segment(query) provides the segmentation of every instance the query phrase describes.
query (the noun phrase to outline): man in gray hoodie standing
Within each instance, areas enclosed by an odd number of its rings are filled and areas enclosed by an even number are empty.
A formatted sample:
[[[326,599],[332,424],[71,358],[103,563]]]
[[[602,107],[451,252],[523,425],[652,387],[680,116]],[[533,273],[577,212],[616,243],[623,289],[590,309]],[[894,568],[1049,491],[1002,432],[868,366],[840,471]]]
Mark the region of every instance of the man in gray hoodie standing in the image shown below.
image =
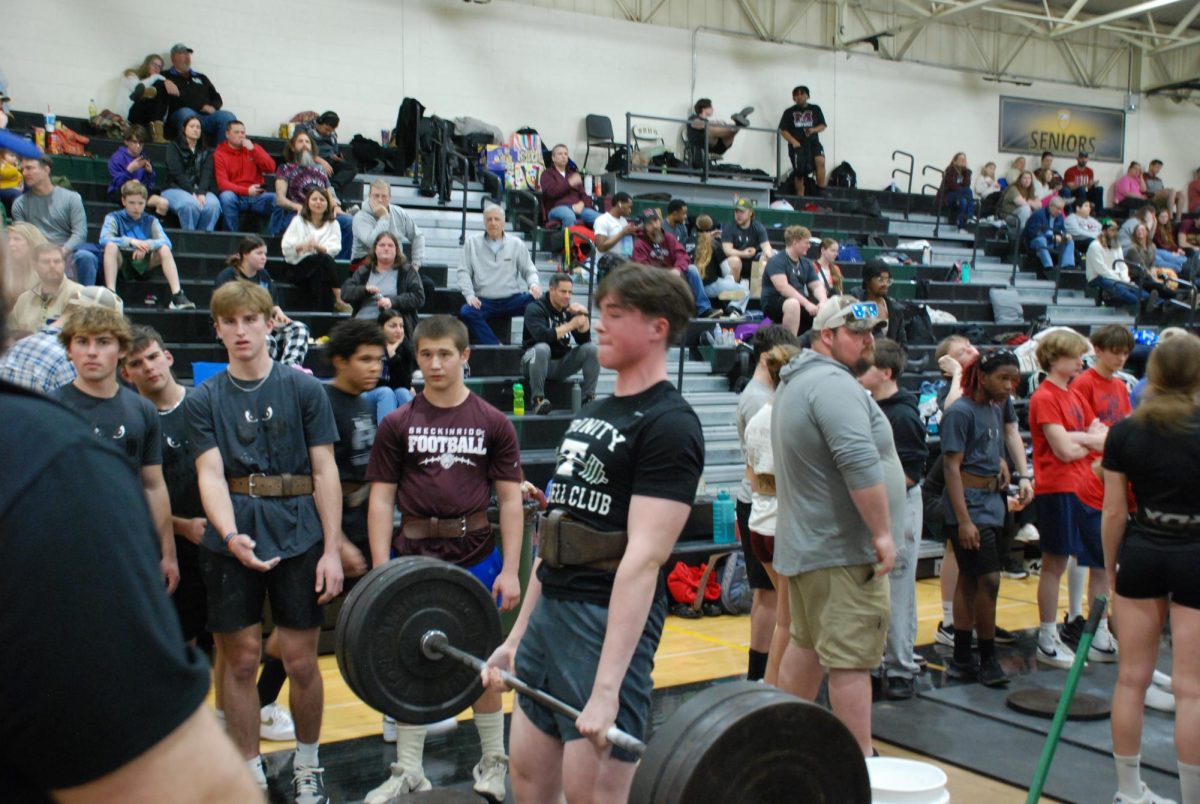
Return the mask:
[[[484,212],[485,234],[474,235],[466,240],[458,268],[458,287],[466,302],[460,309],[459,315],[468,329],[473,343],[497,345],[500,341],[487,322],[488,317],[521,314],[529,303],[541,297],[542,293],[536,268],[523,241],[519,238],[504,231],[505,213],[499,205],[489,205]]]
[[[832,711],[851,730],[866,756],[872,755],[870,670],[880,664],[890,617],[889,580],[896,556],[896,535],[904,532],[905,493],[904,472],[895,448],[891,426],[881,409],[857,383],[851,371],[873,359],[874,330],[880,322],[876,304],[836,295],[820,305],[814,320],[811,346],[781,371],[772,429],[772,446],[775,458],[778,507],[774,568],[787,579],[792,635],[780,667],[779,686],[812,701],[817,697],[825,669],[829,671],[829,694]]]

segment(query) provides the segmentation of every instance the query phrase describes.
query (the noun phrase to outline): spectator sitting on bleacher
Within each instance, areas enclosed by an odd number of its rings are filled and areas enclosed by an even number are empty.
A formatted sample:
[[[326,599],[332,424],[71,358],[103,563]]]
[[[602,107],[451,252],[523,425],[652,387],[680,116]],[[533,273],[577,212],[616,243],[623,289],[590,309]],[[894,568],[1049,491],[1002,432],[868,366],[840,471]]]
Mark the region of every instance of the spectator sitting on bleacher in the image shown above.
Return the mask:
[[[198,116],[191,116],[184,122],[178,138],[167,146],[167,164],[170,186],[162,191],[162,195],[176,214],[183,230],[195,230],[214,231],[222,211],[219,199],[215,194],[214,152],[203,144],[201,123]]]
[[[1200,214],[1200,168],[1193,173],[1193,180],[1188,184],[1187,193],[1188,209],[1193,214]]]
[[[1180,221],[1184,212],[1188,211],[1186,194],[1184,191],[1166,187],[1159,175],[1164,163],[1158,159],[1152,159],[1143,177],[1146,194],[1158,207],[1165,209],[1173,216],[1176,223]]]
[[[967,224],[974,216],[974,196],[972,184],[972,172],[967,166],[967,158],[965,153],[959,152],[954,155],[944,172],[939,193],[942,205],[954,215],[956,227],[960,233],[964,232]]]
[[[310,297],[320,310],[350,314],[354,308],[342,301],[337,265],[333,256],[342,250],[341,230],[334,216],[332,203],[327,190],[313,185],[305,192],[303,205],[299,214],[294,216],[283,235],[281,245],[286,264],[284,279],[307,289]]]
[[[663,268],[672,268],[679,271],[691,289],[696,305],[697,317],[706,317],[714,312],[706,294],[704,284],[696,267],[691,264],[685,249],[674,236],[664,230],[657,210],[650,208],[644,210],[640,218],[641,226],[634,240],[633,261],[641,264]],[[723,311],[717,310],[717,316]]]
[[[425,294],[421,279],[413,268],[409,267],[396,237],[389,232],[383,232],[378,235],[367,259],[342,285],[342,300],[355,308],[355,318],[376,320],[381,312],[388,309],[396,309],[402,312],[409,332],[415,330],[417,323],[417,313],[425,303]]]
[[[1134,230],[1129,248],[1125,250],[1125,258],[1131,265],[1140,266],[1142,270],[1139,283],[1144,290],[1157,293],[1160,300],[1173,300],[1178,295],[1174,289],[1179,287],[1173,280],[1178,279],[1178,273],[1174,268],[1165,266],[1159,256],[1159,249],[1155,248],[1146,225],[1139,224]]]
[[[809,247],[811,232],[803,226],[788,226],[784,233],[785,248],[774,254],[767,262],[762,280],[761,304],[763,312],[772,322],[779,323],[794,334],[802,334],[802,321],[806,322],[805,332],[809,327],[820,306],[827,298],[826,288],[809,259],[805,256]]]
[[[1158,250],[1186,259],[1196,250],[1195,246],[1178,236],[1169,211],[1161,208],[1157,211],[1157,224],[1153,237],[1154,244]]]
[[[404,316],[399,309],[388,308],[380,311],[377,321],[384,333],[386,343],[382,371],[377,388],[371,394],[376,402],[376,422],[381,421],[388,413],[411,400],[416,395],[412,386],[414,373],[417,367],[415,353]]]
[[[729,263],[731,275],[735,281],[751,278],[751,263],[762,259],[769,260],[775,253],[770,243],[765,227],[755,220],[754,202],[746,198],[738,198],[734,204],[734,223],[722,225],[722,237],[724,253]]]
[[[11,305],[22,292],[36,286],[38,279],[34,264],[34,252],[37,247],[48,242],[39,229],[29,223],[19,222],[7,226],[8,261],[9,271],[5,291],[7,296],[6,301]]]
[[[79,193],[54,185],[51,180],[52,160],[48,157],[22,159],[21,168],[26,190],[13,204],[13,217],[15,221],[29,223],[37,227],[49,242],[62,246],[71,260],[68,266],[68,274],[82,285],[87,286],[94,285],[98,274],[100,248],[87,242],[88,233],[86,213]]]
[[[457,271],[458,288],[466,301],[458,311],[474,342],[487,345],[498,345],[501,341],[486,320],[493,316],[511,316],[522,314],[530,302],[541,297],[538,272],[522,239],[505,232],[505,212],[499,205],[491,204],[483,211],[485,233],[473,235],[466,240]]]
[[[996,193],[1002,192],[1002,188],[995,174],[996,170],[996,163],[989,161],[982,166],[974,182],[973,189],[977,200],[981,201]]]
[[[1060,174],[1053,168],[1053,153],[1049,151],[1044,151],[1040,158],[1039,169],[1046,174],[1047,183],[1050,178],[1057,177],[1062,178]]]
[[[1103,207],[1103,188],[1096,184],[1094,173],[1088,165],[1089,153],[1081,150],[1077,155],[1077,162],[1065,172],[1064,177],[1065,189],[1062,194],[1072,196],[1075,200],[1077,207],[1085,199],[1091,202],[1092,212],[1099,212]]]
[[[1050,184],[1054,178],[1052,169],[1042,167],[1038,167],[1032,171],[1033,181],[1033,190],[1034,198],[1044,206],[1045,199],[1055,194]]]
[[[131,104],[126,116],[130,124],[149,126],[157,137],[155,141],[160,143],[163,132],[163,125],[170,103],[170,95],[178,95],[178,86],[162,77],[164,61],[158,53],[147,55],[139,66],[125,71],[122,80],[122,87]]]
[[[14,152],[0,148],[0,203],[2,203],[7,214],[11,219],[12,205],[23,191],[23,187],[19,159]]]
[[[1088,247],[1085,260],[1085,275],[1088,285],[1102,294],[1103,298],[1120,305],[1134,305],[1147,298],[1148,294],[1132,282],[1120,242],[1117,223],[1106,218],[1101,234]]]
[[[424,261],[425,236],[409,214],[402,207],[391,203],[391,184],[383,179],[375,179],[370,186],[367,203],[354,215],[352,228],[353,232],[353,243],[351,253],[351,265],[356,268],[367,256],[379,235],[387,231],[400,242],[411,243],[411,263],[414,270],[420,271]]]
[[[275,194],[264,189],[265,174],[274,173],[276,166],[274,161],[261,147],[257,147],[245,136],[245,126],[241,121],[233,120],[226,125],[226,139],[216,147],[213,158],[215,178],[222,212],[227,230],[233,232],[239,231],[239,217],[241,212],[250,211],[260,216],[270,216],[275,207]]]
[[[1010,181],[998,205],[998,214],[1005,218],[1012,216],[1017,219],[1019,228],[1023,229],[1033,212],[1037,204],[1033,192],[1033,175],[1027,171],[1022,171],[1014,181]]]
[[[325,111],[313,121],[299,125],[298,129],[307,132],[319,157],[325,161],[323,166],[328,168],[331,184],[338,192],[344,192],[349,182],[353,180],[358,171],[355,165],[346,161],[340,153],[336,130],[340,124],[340,118],[335,111]]]
[[[561,143],[554,146],[551,152],[551,166],[541,174],[540,183],[544,207],[548,210],[547,217],[560,222],[565,229],[575,225],[577,218],[582,220],[585,226],[591,227],[600,214],[593,208],[591,199],[579,172],[571,167],[567,146]]]
[[[1073,238],[1077,252],[1085,253],[1094,239],[1099,236],[1102,229],[1101,222],[1092,216],[1092,203],[1085,196],[1076,201],[1075,209],[1065,220],[1065,232]]]
[[[205,134],[214,138],[216,143],[223,143],[228,133],[228,125],[237,118],[233,113],[222,109],[223,103],[221,96],[206,75],[191,70],[191,55],[194,50],[178,42],[171,48],[170,55],[172,66],[161,75],[176,86],[178,94],[169,91],[169,120],[173,129],[177,131],[185,119],[194,115],[200,116]]]
[[[864,265],[862,273],[862,286],[858,295],[865,302],[874,302],[878,308],[878,319],[887,322],[886,332],[881,335],[905,347],[906,341],[903,306],[888,295],[892,281],[891,266],[881,258],[873,258]]]
[[[1049,190],[1049,194],[1041,199],[1041,205],[1044,207],[1048,206],[1052,198],[1064,198],[1064,210],[1072,208],[1073,198],[1070,193],[1064,193],[1064,183],[1060,176],[1054,175],[1049,177],[1047,184]]]
[[[134,125],[124,137],[123,145],[116,150],[108,160],[108,170],[111,180],[106,192],[111,200],[121,203],[121,189],[130,181],[138,181],[149,193],[147,204],[160,217],[167,213],[170,204],[164,197],[154,194],[155,180],[155,170],[150,160],[144,153],[145,144],[148,138],[148,131],[142,125]]]
[[[76,371],[59,339],[59,334],[71,315],[77,310],[92,306],[101,306],[123,312],[123,302],[107,288],[90,286],[82,288],[74,298],[69,299],[62,316],[51,324],[17,341],[0,356],[0,379],[43,394],[48,394],[75,379]]]
[[[315,154],[312,141],[306,131],[297,129],[284,147],[282,155],[284,162],[277,167],[274,185],[275,206],[271,213],[269,233],[275,235],[281,234],[301,209],[309,188],[316,187],[325,189],[333,207],[333,213],[342,233],[342,252],[335,256],[339,259],[349,259],[353,240],[352,217],[342,210],[339,200],[330,183],[331,168],[325,160]]]
[[[750,296],[750,283],[748,278],[738,281],[733,279],[729,262],[725,255],[720,232],[709,215],[703,214],[696,219],[697,234],[695,248],[692,256],[695,267],[703,279],[706,294],[710,301],[728,302],[723,306],[725,314],[741,316],[745,314]]]
[[[1122,248],[1128,251],[1131,246],[1134,233],[1139,224],[1146,228],[1152,248],[1155,252],[1154,264],[1162,265],[1178,271],[1182,270],[1187,258],[1163,248],[1153,249],[1153,243],[1157,229],[1157,208],[1149,203],[1138,208],[1121,226],[1119,234]]]
[[[550,401],[544,397],[546,379],[562,381],[581,371],[583,376],[582,399],[584,405],[594,400],[600,368],[597,344],[591,340],[590,316],[585,305],[571,302],[573,281],[569,274],[558,273],[551,278],[547,292],[541,298],[529,303],[524,310],[522,341],[522,373],[528,378],[532,402],[530,409],[536,415],[547,415],[553,410]]]
[[[818,257],[813,263],[816,274],[825,287],[827,297],[843,294],[844,282],[843,275],[836,261],[840,248],[838,242],[831,238],[825,238],[820,241],[818,251]]]
[[[307,354],[310,330],[306,324],[294,320],[287,316],[279,304],[279,294],[272,277],[266,268],[268,253],[266,244],[261,237],[252,234],[241,237],[237,252],[227,259],[227,267],[218,274],[214,283],[214,290],[231,281],[243,281],[258,285],[270,294],[273,304],[270,319],[273,326],[267,337],[267,346],[273,360],[285,365],[302,365]]]
[[[694,253],[695,245],[695,240],[689,228],[688,217],[688,207],[686,201],[680,198],[672,198],[668,204],[666,213],[663,219],[663,229],[672,234],[684,247],[690,256]]]
[[[1045,272],[1054,268],[1055,261],[1053,257],[1057,255],[1059,268],[1073,267],[1075,254],[1072,237],[1065,231],[1065,219],[1063,215],[1064,198],[1055,196],[1047,206],[1034,212],[1024,226],[1022,236],[1028,249],[1035,254]]]
[[[153,267],[160,266],[170,291],[169,309],[194,309],[195,305],[187,297],[181,289],[178,270],[172,252],[172,244],[159,221],[152,216],[144,214],[149,193],[139,181],[131,180],[121,188],[121,201],[124,209],[106,214],[99,237],[99,244],[103,249],[104,285],[115,293],[118,270],[124,268],[127,276],[136,275],[140,280]]]
[[[1010,168],[1005,171],[1004,178],[1008,187],[1010,187],[1014,185],[1022,173],[1026,172],[1026,159],[1022,156],[1018,156],[1011,161]]]
[[[8,320],[9,330],[35,332],[62,315],[69,301],[76,296],[83,286],[65,277],[65,261],[61,247],[48,243],[42,243],[33,250],[33,263],[38,279],[37,285],[20,294],[12,308]]]
[[[1127,210],[1135,210],[1149,203],[1146,193],[1146,189],[1142,176],[1142,168],[1138,162],[1131,161],[1126,173],[1117,179],[1112,188],[1112,199],[1114,207]]]
[[[617,192],[612,195],[609,210],[601,214],[593,223],[594,243],[597,252],[600,256],[598,266],[601,276],[617,264],[630,260],[633,252],[633,238],[638,232],[638,224],[626,219],[632,212],[632,197],[626,192]]]
[[[739,128],[749,126],[747,116],[753,112],[753,107],[747,107],[731,116],[732,122],[713,119],[714,109],[711,99],[701,98],[693,106],[694,113],[687,118],[686,139],[691,147],[692,167],[698,167],[703,164],[707,129],[708,154],[710,159],[726,153],[733,143]]]

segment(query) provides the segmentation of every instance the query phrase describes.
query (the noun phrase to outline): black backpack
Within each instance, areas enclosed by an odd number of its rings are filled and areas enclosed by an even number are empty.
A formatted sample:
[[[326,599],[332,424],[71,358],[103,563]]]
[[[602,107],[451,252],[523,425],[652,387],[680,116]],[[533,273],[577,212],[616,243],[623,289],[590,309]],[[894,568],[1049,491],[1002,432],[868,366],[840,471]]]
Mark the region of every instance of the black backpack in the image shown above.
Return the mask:
[[[831,186],[847,188],[857,188],[857,180],[856,173],[850,163],[843,161],[831,171],[828,177],[828,182]]]
[[[907,304],[903,309],[904,328],[906,342],[910,345],[932,345],[936,343],[932,321],[927,308],[925,304]]]
[[[733,363],[726,374],[731,391],[740,394],[753,376],[755,368],[753,360],[753,349],[748,344],[739,342],[736,349]]]

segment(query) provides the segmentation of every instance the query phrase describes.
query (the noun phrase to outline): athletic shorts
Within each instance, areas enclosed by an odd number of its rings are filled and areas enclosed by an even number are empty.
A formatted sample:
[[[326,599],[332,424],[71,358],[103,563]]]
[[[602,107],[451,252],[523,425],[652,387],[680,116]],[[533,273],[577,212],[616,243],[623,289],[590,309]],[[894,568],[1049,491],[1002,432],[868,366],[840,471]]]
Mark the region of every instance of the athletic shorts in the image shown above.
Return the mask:
[[[490,592],[503,567],[503,560],[498,546],[487,556],[476,564],[464,567],[476,577]]]
[[[213,633],[231,633],[262,622],[265,599],[270,599],[273,624],[295,630],[307,630],[320,627],[323,622],[322,606],[317,603],[319,595],[315,590],[316,568],[324,549],[323,541],[318,541],[304,553],[284,559],[268,572],[262,572],[246,567],[232,555],[203,548],[199,549],[199,562],[207,593],[208,606],[207,629]]]
[[[978,527],[980,544],[979,549],[972,550],[962,547],[958,539],[958,526],[947,523],[944,527],[944,532],[957,560],[960,572],[974,578],[1000,572],[1003,566],[1003,558],[1000,552],[1003,532],[1001,525],[984,525]]]
[[[543,596],[538,601],[517,651],[515,665],[516,675],[525,681],[582,711],[590,696],[606,632],[609,610],[601,605],[580,601],[565,601]],[[620,688],[616,727],[639,739],[644,739],[650,719],[653,684],[651,673],[666,614],[665,595],[655,599]],[[573,719],[549,710],[519,693],[516,699],[522,711],[540,731],[564,743],[581,738]],[[611,757],[626,762],[637,762],[638,756],[613,745]]]
[[[890,585],[887,575],[876,577],[873,565],[854,565],[818,569],[789,578],[789,603],[792,621],[790,633],[792,642],[799,647],[814,650],[818,655],[821,665],[827,669],[870,670],[879,667],[890,620]]]
[[[781,324],[783,320],[783,304],[784,300],[782,297],[776,296],[769,302],[762,307],[764,316],[777,324]]]
[[[1040,494],[1034,498],[1042,553],[1064,556],[1075,556],[1080,567],[1104,568],[1103,550],[1101,542],[1101,511],[1086,505],[1072,492]]]
[[[770,577],[755,554],[749,540],[750,531],[748,523],[751,510],[751,503],[738,500],[736,504],[736,513],[739,533],[743,535],[741,546],[746,566],[748,584],[752,590],[760,590],[774,591],[774,586]]]
[[[1189,608],[1200,609],[1200,540],[1193,536],[1159,535],[1145,532],[1131,523],[1117,555],[1116,594],[1133,599],[1153,599],[1168,598],[1173,603]]]
[[[207,614],[207,595],[199,564],[198,552],[202,549],[176,534],[175,541],[180,577],[179,583],[171,598],[181,626],[185,641],[190,641],[199,637],[205,630],[205,622]]]
[[[750,531],[750,540],[752,551],[758,560],[764,564],[773,563],[774,535],[769,536],[754,531]]]

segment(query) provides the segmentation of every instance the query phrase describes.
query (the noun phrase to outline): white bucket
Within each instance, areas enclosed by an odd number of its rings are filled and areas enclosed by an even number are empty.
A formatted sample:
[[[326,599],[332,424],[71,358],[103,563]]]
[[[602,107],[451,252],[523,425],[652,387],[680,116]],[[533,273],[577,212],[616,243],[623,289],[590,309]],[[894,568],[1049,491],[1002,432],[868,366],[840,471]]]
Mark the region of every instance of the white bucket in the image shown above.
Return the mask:
[[[889,757],[874,757],[866,760],[868,768],[874,804],[947,804],[951,799],[945,787],[948,778],[941,769],[931,764],[908,759]]]

